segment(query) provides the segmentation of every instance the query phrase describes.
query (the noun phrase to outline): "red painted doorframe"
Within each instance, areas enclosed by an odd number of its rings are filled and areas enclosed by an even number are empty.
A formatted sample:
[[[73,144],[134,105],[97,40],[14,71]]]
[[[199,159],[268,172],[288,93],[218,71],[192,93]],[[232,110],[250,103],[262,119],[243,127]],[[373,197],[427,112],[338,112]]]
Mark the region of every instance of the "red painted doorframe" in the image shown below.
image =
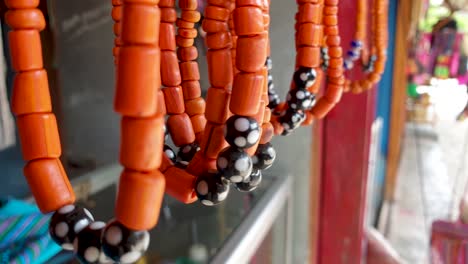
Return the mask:
[[[363,230],[364,212],[366,201],[366,187],[369,155],[370,133],[371,125],[375,118],[376,91],[374,90],[359,95],[349,94],[344,95],[341,101],[323,122],[321,184],[321,193],[317,263],[322,264],[358,264],[362,263],[363,254],[365,247]],[[356,15],[356,1],[340,1],[339,10],[339,25],[342,44],[345,53],[355,32],[354,28]],[[358,72],[354,72],[349,76],[353,79],[361,77]]]

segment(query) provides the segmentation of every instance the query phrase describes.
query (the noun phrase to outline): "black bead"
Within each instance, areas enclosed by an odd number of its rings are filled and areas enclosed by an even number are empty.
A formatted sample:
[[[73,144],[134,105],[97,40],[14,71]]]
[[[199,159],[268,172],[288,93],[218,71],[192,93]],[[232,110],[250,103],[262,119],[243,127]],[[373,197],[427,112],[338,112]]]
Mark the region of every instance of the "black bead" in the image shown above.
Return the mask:
[[[49,226],[49,232],[53,240],[63,248],[67,250],[74,250],[73,242],[78,233],[89,225],[94,219],[90,212],[87,209],[73,205],[68,205],[61,208],[55,212],[51,218]]]
[[[164,145],[164,146],[163,150],[165,155],[174,163],[176,162],[176,154],[173,149],[169,146],[168,145]]]
[[[298,127],[299,127],[301,123],[305,120],[305,114],[301,111],[295,111],[291,109],[286,110],[288,111],[283,112],[283,113],[280,118],[280,121],[284,129],[284,132],[288,133],[283,135],[287,135]]]
[[[252,170],[252,161],[250,157],[247,153],[242,150],[235,147],[227,147],[219,153],[216,164],[219,172],[225,179],[233,183],[243,182],[242,181],[249,176]]]
[[[280,100],[279,96],[275,93],[273,94],[269,94],[269,102],[268,106],[270,109],[274,109],[279,105],[280,101]]]
[[[243,182],[235,184],[236,189],[241,192],[250,192],[256,189],[260,184],[262,179],[262,175],[261,170],[255,169],[254,169],[249,177],[246,178]]]
[[[293,78],[297,89],[306,89],[314,84],[317,74],[315,70],[315,69],[307,67],[299,67],[294,74]]]
[[[107,257],[115,261],[123,264],[126,263],[134,263],[143,256],[149,246],[150,238],[148,231],[135,231],[129,229],[115,219],[107,224],[103,233],[102,240],[102,248]]]
[[[289,91],[287,98],[287,102],[290,108],[296,110],[307,110],[311,108],[315,102],[315,95],[311,93],[307,90],[297,89],[293,89]]]
[[[259,144],[259,145],[252,159],[254,169],[264,170],[270,168],[274,162],[276,157],[276,152],[271,143],[267,143],[265,144]]]
[[[254,146],[258,141],[260,137],[260,133],[259,126],[256,120],[250,117],[234,115],[229,118],[226,122],[224,134],[226,140],[231,146],[235,146],[242,149],[248,148]]]
[[[74,241],[74,249],[77,257],[81,263],[85,264],[89,264],[110,263],[110,259],[106,257],[101,248],[101,239],[102,233],[106,225],[104,222],[98,222],[94,222],[89,225],[81,231],[79,232]]]
[[[207,206],[211,206],[216,205],[220,203],[226,199],[229,193],[230,189],[229,183],[227,181],[223,180],[220,174],[216,172],[209,172],[199,176],[196,181],[195,186],[195,191],[198,198],[201,203]]]
[[[193,158],[194,156],[200,149],[199,145],[197,143],[193,143],[180,147],[180,148],[177,155],[177,160],[180,161],[190,162]]]

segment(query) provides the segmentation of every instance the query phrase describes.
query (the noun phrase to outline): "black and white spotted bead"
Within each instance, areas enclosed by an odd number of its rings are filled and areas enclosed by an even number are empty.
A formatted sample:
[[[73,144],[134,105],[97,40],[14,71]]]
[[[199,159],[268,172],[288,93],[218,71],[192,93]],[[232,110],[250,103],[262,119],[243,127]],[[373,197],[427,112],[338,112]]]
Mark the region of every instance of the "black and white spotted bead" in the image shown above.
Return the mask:
[[[104,222],[97,221],[92,223],[85,228],[79,232],[74,241],[74,250],[77,257],[82,264],[93,264],[110,263],[112,262],[104,253],[101,248],[101,237],[104,229],[106,225]]]
[[[94,221],[94,219],[90,212],[86,209],[78,206],[72,205],[66,205],[58,210],[52,215],[49,226],[49,232],[53,240],[58,244],[64,249],[69,250],[74,250],[73,242],[78,233],[88,226],[88,225]]]
[[[377,56],[376,55],[372,55],[369,59],[368,63],[367,64],[363,66],[365,72],[368,73],[373,71],[374,69],[375,63],[377,59]]]
[[[272,61],[270,57],[267,57],[266,59],[265,66],[266,66],[268,71],[272,70],[273,65]]]
[[[315,95],[311,93],[307,90],[299,89],[293,89],[288,92],[287,98],[287,102],[290,108],[296,110],[307,110],[311,108],[314,105],[315,101]]]
[[[164,136],[166,142],[169,138],[169,132],[165,124],[163,127],[164,131]]]
[[[270,168],[273,164],[276,158],[276,152],[271,143],[265,143],[267,144],[262,144],[258,145],[258,147],[255,153],[252,157],[253,168],[259,170],[264,170]]]
[[[148,248],[150,241],[150,234],[146,231],[135,231],[129,229],[115,219],[107,224],[103,232],[102,241],[102,248],[107,257],[108,257],[114,261],[122,264],[133,263],[139,260],[144,254]]]
[[[240,149],[231,146],[226,148],[220,152],[218,156],[216,165],[219,172],[225,179],[233,183],[237,183],[241,182],[251,174],[252,168],[252,161],[250,157],[247,153]]]
[[[229,118],[226,122],[224,129],[224,135],[227,142],[232,146],[242,149],[248,148],[254,146],[258,141],[260,137],[260,133],[259,126],[256,120],[250,117],[234,115]]]
[[[305,116],[304,112],[300,111],[295,111],[291,109],[287,109],[289,110],[284,111],[280,117],[280,122],[284,129],[284,131],[282,135],[288,135],[294,130],[299,127],[304,120],[305,120]]]
[[[274,109],[280,104],[281,100],[277,93],[270,93],[270,91],[268,95],[269,101],[268,107],[271,109]]]
[[[195,186],[195,191],[199,201],[203,204],[207,206],[212,206],[216,205],[220,203],[226,199],[229,193],[230,189],[229,183],[223,179],[219,173],[212,172],[208,172],[199,176],[196,181]]]
[[[193,143],[181,147],[178,152],[177,156],[177,160],[180,162],[186,162],[187,164],[192,160],[195,155],[200,149],[199,145],[197,143]]]
[[[260,184],[262,179],[262,175],[261,170],[255,169],[254,169],[249,177],[246,178],[243,182],[237,183],[235,185],[236,189],[241,192],[250,192],[255,190]]]
[[[294,74],[293,79],[295,83],[296,89],[306,89],[314,84],[315,81],[317,76],[317,72],[313,68],[305,67],[299,67]]]
[[[168,145],[164,145],[163,151],[167,158],[169,158],[174,164],[176,161],[176,154],[173,149],[169,146]]]

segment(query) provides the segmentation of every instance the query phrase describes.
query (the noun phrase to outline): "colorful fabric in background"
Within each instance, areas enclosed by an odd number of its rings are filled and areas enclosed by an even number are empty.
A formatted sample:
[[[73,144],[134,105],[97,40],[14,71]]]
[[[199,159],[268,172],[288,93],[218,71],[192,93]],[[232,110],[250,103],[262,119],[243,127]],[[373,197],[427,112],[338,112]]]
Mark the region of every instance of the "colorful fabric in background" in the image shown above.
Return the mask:
[[[48,227],[50,215],[43,215],[35,205],[21,201],[10,199],[8,200],[0,201],[0,264],[34,264],[49,263],[48,260],[61,251],[60,247],[52,241],[48,233]]]
[[[440,221],[434,221],[432,225],[431,245],[430,256],[431,254],[431,264],[464,264],[468,263],[468,225],[458,222],[451,222],[439,220]]]

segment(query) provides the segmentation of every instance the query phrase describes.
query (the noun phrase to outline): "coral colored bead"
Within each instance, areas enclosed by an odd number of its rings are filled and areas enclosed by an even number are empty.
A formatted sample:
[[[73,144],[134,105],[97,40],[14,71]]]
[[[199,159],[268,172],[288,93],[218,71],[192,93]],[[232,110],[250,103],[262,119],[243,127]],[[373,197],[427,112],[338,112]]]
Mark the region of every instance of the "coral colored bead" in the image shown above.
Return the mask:
[[[297,57],[296,55],[297,60],[297,64],[300,66],[314,68],[319,66],[320,64],[320,47],[302,47],[297,50]]]
[[[212,86],[220,88],[226,87],[231,85],[233,80],[233,75],[232,64],[231,53],[230,49],[223,49],[221,50],[209,50],[207,53],[208,70],[209,74],[209,80]]]
[[[259,8],[263,8],[264,4],[264,0],[237,0],[235,1],[236,7],[249,6],[254,6]]]
[[[179,168],[175,167],[171,167],[164,173],[166,180],[166,193],[177,200],[183,203],[188,204],[195,202],[197,199],[196,193],[194,191],[194,185],[196,177]]]
[[[190,118],[193,128],[194,132],[197,133],[203,131],[206,125],[207,121],[204,115],[202,114],[197,114],[199,115],[195,115]]]
[[[197,98],[201,96],[201,92],[200,83],[197,81],[184,81],[182,84],[182,88],[183,92],[184,100],[189,100]]]
[[[343,76],[343,68],[341,67],[337,68],[333,68],[329,67],[327,70],[327,76],[332,77],[338,77]]]
[[[340,47],[332,47],[328,49],[328,53],[331,58],[342,58],[342,53],[343,55],[342,48]]]
[[[341,43],[340,37],[338,36],[327,36],[326,42],[328,46],[339,46]]]
[[[39,4],[40,0],[5,0],[5,3],[8,8],[15,9],[36,8]]]
[[[264,28],[263,13],[261,9],[255,7],[249,6],[247,7],[240,7],[235,9],[233,13],[236,34],[240,36],[260,34],[260,33],[264,32]]]
[[[112,5],[114,6],[123,5],[123,0],[112,0]]]
[[[41,114],[31,114],[19,116],[17,119],[17,123],[21,145],[22,152],[24,160],[28,161],[41,158],[58,158],[61,154],[61,147],[57,124],[56,119],[54,114],[39,113]]]
[[[324,11],[325,15],[334,15],[338,14],[338,7],[336,6],[326,6],[325,8],[324,6]]]
[[[204,13],[204,17],[220,21],[227,21],[229,18],[230,12],[228,9],[211,5],[208,5],[205,9]]]
[[[122,20],[123,20],[121,37],[124,42],[134,44],[151,44],[155,45],[159,43],[159,27],[161,14],[159,8],[155,6],[141,5],[124,5],[123,15]]]
[[[173,141],[176,146],[180,146],[189,144],[194,142],[195,136],[189,116],[186,114],[179,115],[173,115],[169,116],[167,122],[169,129],[170,134]]]
[[[176,53],[172,51],[162,51],[161,54],[161,81],[164,86],[176,86],[180,85],[181,81],[181,76],[179,68],[179,61],[178,61]]]
[[[182,80],[187,81],[195,80],[199,80],[200,78],[198,63],[194,61],[190,61],[186,62],[180,63],[180,69],[182,77]]]
[[[314,119],[315,121],[315,116],[313,115],[309,112],[306,113],[306,117],[305,119],[302,123],[301,126],[308,126],[312,124],[313,124]]]
[[[148,230],[153,228],[157,223],[164,195],[165,185],[165,177],[158,169],[149,173],[144,173],[128,170],[124,170],[120,177],[115,210],[117,220],[127,227],[133,230]]]
[[[75,201],[75,195],[68,179],[65,171],[59,159],[39,159],[28,162],[24,168],[24,174],[37,205],[43,214],[53,212],[66,205],[73,204]]]
[[[262,133],[259,144],[264,144],[270,142],[272,139],[274,135],[274,130],[273,126],[269,121],[268,123],[264,123],[262,126]]]
[[[159,0],[124,0],[124,3],[129,4],[138,4],[153,5],[153,6],[158,4],[159,2]]]
[[[335,68],[342,67],[343,63],[343,58],[330,58],[329,61],[329,67],[331,68]]]
[[[146,118],[139,118],[123,117],[121,124],[121,138],[120,163],[127,168],[140,171],[151,171],[157,169],[161,163],[161,158],[164,141],[164,133],[163,129],[164,123],[164,119],[162,115]]]
[[[193,0],[179,0],[179,7],[182,9],[192,10],[196,10],[198,5],[197,1]]]
[[[235,76],[233,87],[236,87],[232,91],[231,98],[229,106],[230,111],[235,115],[248,116],[252,116],[258,113],[260,104],[260,100],[262,96],[264,84],[264,76],[261,74],[249,73],[251,74],[244,74],[240,73]]]
[[[211,123],[207,123],[205,129],[205,136],[202,140],[200,145],[203,152],[206,157],[212,159],[216,159],[220,151],[228,145],[224,138],[224,125],[220,125]]]
[[[197,30],[193,28],[181,28],[179,27],[177,31],[178,35],[179,35],[185,38],[196,38],[197,34]]]
[[[120,36],[121,34],[122,27],[122,23],[120,22],[115,22],[113,26],[113,29],[114,33],[116,36]]]
[[[309,23],[320,24],[322,19],[322,11],[320,6],[316,4],[304,4],[299,7],[299,15],[297,19],[298,24],[299,23]]]
[[[324,30],[325,34],[329,36],[335,36],[339,34],[339,29],[337,25],[333,26],[326,26]]]
[[[177,18],[177,13],[175,9],[171,8],[162,8],[160,9],[161,13],[161,21],[172,23],[176,22]]]
[[[208,5],[210,5],[226,8],[231,10],[231,1],[221,0],[207,0]]]
[[[219,124],[223,124],[228,116],[228,110],[226,106],[229,104],[229,94],[224,89],[214,88],[209,88],[207,94],[206,100],[207,106],[205,113],[205,115],[208,121]]]
[[[284,127],[279,123],[277,119],[273,119],[272,122],[272,123],[274,130],[274,134],[277,135],[281,135],[283,133],[284,129]]]
[[[37,70],[35,71],[21,72],[17,74],[14,79],[13,88],[12,101],[11,99],[13,113],[17,115],[46,112],[52,112],[51,100],[50,98],[47,74],[45,70]]]
[[[174,165],[170,159],[169,159],[167,155],[162,155],[162,160],[159,170],[164,173],[170,168],[174,166]]]
[[[159,115],[166,115],[167,111],[166,112],[166,107],[165,103],[164,94],[162,90],[159,90],[158,92],[157,99],[158,103],[157,104],[157,109],[156,114]]]
[[[37,70],[43,68],[43,60],[42,56],[41,43],[39,33],[37,30],[15,30],[9,32],[10,53],[12,58],[12,66],[14,70],[19,71]]]
[[[165,50],[175,51],[176,49],[175,32],[175,28],[173,24],[169,23],[161,23],[160,26],[160,49],[164,51]]]
[[[325,100],[318,100],[318,101],[315,106],[311,109],[311,113],[318,118],[323,118],[334,106],[335,105]]]
[[[196,23],[200,20],[201,16],[201,14],[197,11],[186,11],[184,10],[181,14],[181,18],[186,21],[194,23]]]
[[[231,34],[228,32],[219,32],[215,33],[210,33],[206,35],[206,42],[207,46],[211,49],[222,49],[227,48],[232,46],[232,41]]]
[[[370,81],[375,84],[376,83],[380,81],[381,77],[381,75],[377,73],[371,73],[369,76],[369,81]]]
[[[323,27],[320,25],[316,25],[312,23],[306,23],[300,25],[298,31],[298,39],[297,44],[300,46],[320,46],[323,35]]]
[[[177,49],[177,54],[178,58],[182,61],[189,61],[196,60],[198,56],[198,51],[196,47],[192,46],[190,47],[182,47]]]
[[[28,29],[43,30],[45,27],[45,21],[44,17],[42,13],[39,9],[20,9],[18,10],[10,10],[5,13],[5,20],[8,25],[13,29]]]
[[[178,28],[189,29],[193,29],[195,27],[195,23],[186,21],[182,19],[177,19],[176,24],[176,25]]]
[[[186,113],[190,116],[201,114],[205,113],[206,104],[203,98],[199,97],[194,99],[185,101]]]
[[[116,21],[120,21],[122,19],[123,11],[123,6],[115,6],[112,8],[111,15],[112,19]]]
[[[259,35],[248,37],[239,37],[237,42],[236,57],[236,66],[238,70],[248,72],[257,72],[261,70],[265,63],[266,59],[266,50],[268,39],[266,34]]]
[[[331,25],[331,26],[339,24],[338,23],[338,19],[337,15],[328,15],[324,16],[324,24],[327,25]]]
[[[175,5],[175,0],[159,0],[158,6],[161,7],[174,7]]]
[[[267,106],[264,111],[264,114],[263,123],[267,123],[270,122],[271,116],[271,111]],[[268,102],[268,97],[267,99],[266,97],[267,101],[266,99],[264,102]]]
[[[208,33],[213,32],[217,32],[228,31],[228,25],[227,23],[211,19],[203,19],[202,26],[203,30]]]
[[[341,98],[343,90],[341,85],[329,84],[328,83],[326,92],[324,96],[328,102],[332,103],[334,104],[339,102]]]
[[[178,35],[176,37],[176,44],[180,47],[189,47],[194,45],[194,39],[192,38],[184,38]]]
[[[160,74],[160,52],[158,48],[133,46],[125,46],[121,48],[119,58],[119,64],[117,68],[119,78],[117,79],[116,94],[114,107],[115,111],[127,116],[151,116],[155,114],[157,109],[157,101],[155,100],[158,90],[161,85]],[[139,79],[134,77],[139,75]],[[145,72],[145,75],[139,73]]]
[[[169,87],[162,89],[164,96],[165,100],[166,110],[168,114],[179,114],[184,113],[185,110],[184,105],[183,95],[181,87]]]

